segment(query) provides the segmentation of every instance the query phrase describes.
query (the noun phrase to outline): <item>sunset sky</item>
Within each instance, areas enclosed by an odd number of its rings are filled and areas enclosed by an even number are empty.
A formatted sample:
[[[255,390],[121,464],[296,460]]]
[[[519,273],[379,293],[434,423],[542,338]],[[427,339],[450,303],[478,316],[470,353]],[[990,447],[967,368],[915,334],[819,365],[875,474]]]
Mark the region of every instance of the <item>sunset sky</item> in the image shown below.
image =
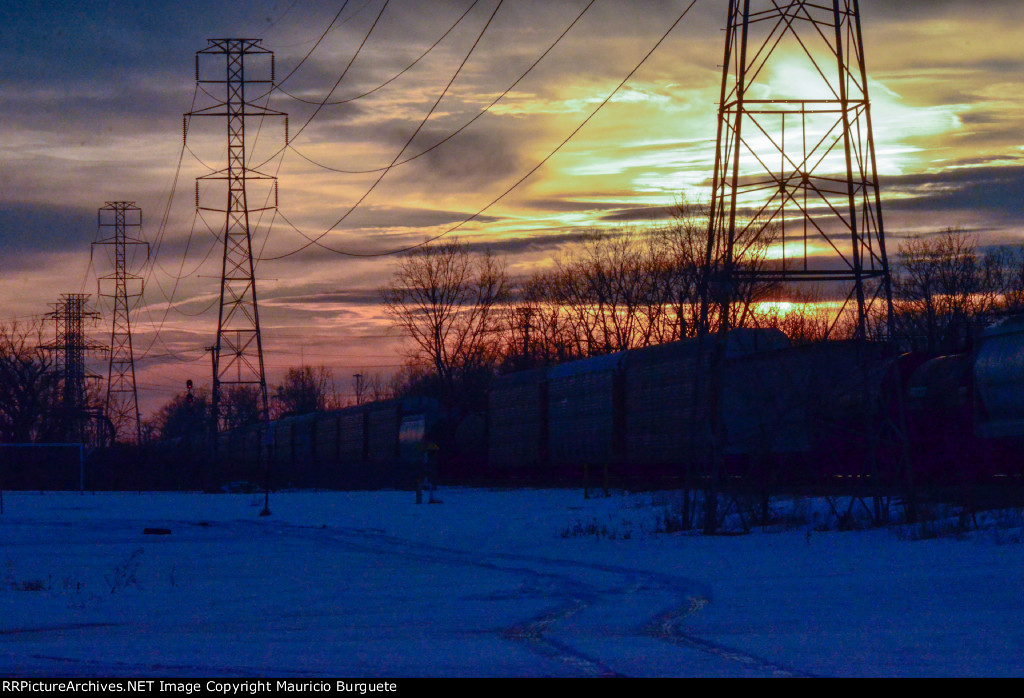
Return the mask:
[[[182,152],[182,115],[194,108],[194,54],[214,37],[260,38],[276,55],[281,90],[270,95],[269,108],[288,112],[292,147],[283,151],[283,124],[269,120],[249,139],[253,165],[279,177],[279,217],[264,217],[254,233],[261,318],[269,385],[299,362],[332,366],[342,392],[351,392],[351,374],[389,373],[401,363],[401,339],[388,325],[377,293],[392,275],[394,258],[343,256],[392,251],[437,235],[485,208],[455,234],[505,256],[513,275],[543,267],[589,228],[653,224],[681,195],[694,202],[709,197],[726,0],[700,0],[629,81],[564,147],[497,203],[487,206],[542,162],[612,93],[685,10],[690,0],[597,0],[527,77],[476,121],[438,148],[390,170],[349,215],[381,174],[377,169],[419,154],[468,122],[519,78],[588,5],[588,0],[390,0],[351,0],[306,61],[292,74],[344,3],[300,0],[51,3],[28,0],[6,5],[0,29],[0,51],[6,69],[0,79],[0,226],[0,318],[29,320],[46,312],[61,293],[96,293],[96,276],[111,273],[104,252],[89,263],[98,207],[109,201],[130,200],[143,208],[144,233],[157,254],[152,264],[134,269],[147,278],[145,297],[133,317],[139,395],[146,415],[194,380],[199,386],[210,382],[209,346],[216,332],[221,220],[214,213],[195,220],[194,178],[223,165],[223,119],[194,119]],[[1013,0],[890,2],[863,0],[861,10],[889,250],[904,236],[955,226],[977,233],[984,245],[1022,242],[1024,203],[1024,4]],[[386,82],[413,62],[450,28],[448,36],[404,74],[369,95],[318,109],[315,104],[354,98]],[[479,38],[458,77],[417,136],[402,149]],[[110,307],[99,303],[103,318],[90,332],[98,342],[110,339]],[[339,77],[365,38],[365,44],[340,82]],[[326,245],[311,246],[293,226]]]

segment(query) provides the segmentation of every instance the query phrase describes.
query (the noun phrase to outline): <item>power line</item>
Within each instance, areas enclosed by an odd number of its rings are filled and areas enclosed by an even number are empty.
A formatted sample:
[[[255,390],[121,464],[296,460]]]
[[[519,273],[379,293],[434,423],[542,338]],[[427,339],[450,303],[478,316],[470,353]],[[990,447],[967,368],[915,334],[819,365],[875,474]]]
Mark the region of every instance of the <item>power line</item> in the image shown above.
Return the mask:
[[[393,160],[390,166],[386,168],[355,204],[333,224],[316,239],[289,253],[273,257],[263,257],[258,261],[271,261],[281,259],[292,255],[314,244],[319,244],[317,241],[330,232],[355,211],[380,183],[423,128],[463,69],[489,27],[498,11],[502,7],[503,0],[499,0],[490,16],[474,42],[451,78],[427,113],[405,143]],[[290,221],[282,215],[282,218],[305,237]],[[353,255],[357,256],[379,256],[377,255]]]
[[[358,95],[340,100],[321,102],[306,99],[290,93],[282,88],[283,80],[272,88],[299,102],[312,105],[335,106],[349,103],[373,94],[396,80],[414,67],[445,39],[462,21],[471,11],[478,4],[479,0],[474,0],[471,4],[449,28],[432,44],[411,63],[387,80],[371,89]]]
[[[371,3],[371,0],[364,0],[364,2],[357,8],[344,20],[338,23],[336,17],[333,24],[329,29],[339,29],[358,17]],[[307,45],[314,42],[316,40],[306,40],[288,44],[277,44],[277,50],[284,49]]]
[[[348,5],[349,0],[345,0],[324,31],[316,41],[312,47],[292,70],[280,81],[271,87],[271,92],[286,81],[293,76],[312,55],[337,21]]]
[[[309,163],[329,171],[345,174],[372,174],[409,163],[433,151],[459,134],[487,113],[496,104],[511,92],[555,47],[573,28],[597,0],[590,0],[586,6],[548,47],[520,76],[491,102],[470,119],[457,129],[433,145],[418,153],[391,165],[384,167],[362,170],[348,170],[331,167],[318,162],[308,157],[289,143],[287,147]]]
[[[185,117],[183,124],[182,146],[180,150],[175,170],[169,190],[165,207],[160,220],[155,241],[151,246],[152,251],[148,272],[143,271],[144,280],[152,278],[160,292],[168,302],[168,306],[173,305],[173,297],[180,279],[188,249],[195,229],[195,215],[193,218],[192,229],[189,234],[185,252],[179,270],[179,274],[175,279],[175,284],[170,297],[163,293],[163,289],[157,277],[152,274],[160,266],[161,271],[171,276],[158,262],[167,228],[187,145],[187,132],[190,118]],[[167,317],[169,310],[165,310],[164,314],[159,323],[155,334],[149,345],[140,355],[140,360],[148,355],[158,340],[163,344],[160,334]],[[192,97],[190,111],[194,109],[199,89],[197,84]],[[156,324],[148,304],[143,306],[152,324]]]
[[[384,12],[387,8],[390,0],[385,0],[383,6],[355,52],[347,64],[331,89],[310,116],[296,132],[292,138],[296,137],[301,134],[318,115],[346,75],[366,44],[380,20]],[[256,167],[261,167],[282,152],[287,146],[283,146],[282,148],[269,158]]]
[[[298,2],[298,0],[292,0],[288,7],[276,18],[265,26],[259,36],[263,37],[283,19],[288,15]]]
[[[269,261],[283,259],[298,253],[314,245],[331,252],[345,256],[364,258],[383,257],[402,253],[423,247],[459,229],[477,218],[511,193],[545,164],[567,144],[608,103],[647,61],[699,0],[692,1],[640,61],[576,128],[536,165],[498,196],[475,213],[440,233],[416,244],[377,253],[361,253],[337,249],[321,243],[320,240],[335,228],[367,197],[368,192],[341,218],[325,231],[314,237],[310,237],[296,226],[279,210],[279,215],[286,223],[307,240],[307,243],[289,252],[277,256],[263,258],[259,261]]]
[[[671,32],[691,10],[698,0],[693,0],[640,62],[623,80],[591,113],[585,120],[581,123],[549,154],[542,159],[539,163],[499,196],[468,218],[426,241],[414,245],[379,253],[355,253],[336,249],[323,245],[319,241],[345,219],[366,197],[370,192],[363,196],[358,203],[329,229],[315,238],[311,238],[304,233],[288,219],[282,212],[278,212],[286,223],[310,242],[297,249],[284,255],[273,257],[258,257],[257,262],[265,260],[271,261],[294,255],[313,244],[338,254],[356,257],[375,257],[391,255],[421,247],[454,231],[478,217],[505,197],[532,175],[567,144],[615,95],[660,46]],[[552,50],[590,8],[595,0],[591,0],[569,26],[527,70],[501,95],[472,119],[450,135],[427,150],[404,160],[400,160],[401,155],[422,128],[445,95],[444,92],[422,122],[420,126],[399,153],[392,165],[382,169],[385,174],[393,167],[419,157],[452,138],[471,124],[490,109],[505,96],[534,69],[539,62]],[[355,53],[336,82],[334,86],[307,121],[300,128],[299,133],[309,125],[323,107],[331,105],[330,98],[354,62],[368,40],[386,8],[388,3],[386,2]],[[186,244],[186,249],[170,296],[168,300],[168,306],[165,311],[153,340],[150,344],[150,350],[158,339],[163,343],[160,333],[170,310],[185,314],[177,308],[173,302],[174,296],[178,288],[178,282],[184,274],[184,264],[188,254],[192,233],[190,233],[189,240]],[[479,0],[475,0],[463,14],[441,38],[408,67],[381,85],[365,94],[369,94],[381,88],[406,72],[420,60],[452,31],[475,6]],[[159,245],[163,240],[170,209],[170,203],[173,199],[178,176],[181,166],[185,148],[184,147],[179,155],[179,160],[167,206],[165,210],[157,240],[157,251],[159,251]],[[501,4],[499,2],[483,30],[459,67],[445,91],[446,92],[467,61],[493,19]],[[176,357],[185,355],[180,352],[168,352],[161,354],[150,353],[147,349],[147,353],[150,358]],[[341,11],[334,18],[317,43],[331,30],[341,13],[345,8],[344,4]],[[285,79],[293,74],[315,49],[316,44],[307,55]],[[153,260],[150,266],[150,272],[155,267],[157,254],[155,252]],[[354,97],[336,103],[342,103],[360,98]],[[191,361],[199,360],[203,355],[201,354]],[[192,228],[194,229],[197,222],[194,218]],[[293,148],[292,148],[301,157],[306,157]],[[169,276],[176,276],[164,270],[163,270]],[[368,170],[367,172],[376,172],[381,170]],[[197,96],[193,95],[193,105]],[[145,353],[140,359],[145,358]],[[294,98],[286,92],[288,96]]]

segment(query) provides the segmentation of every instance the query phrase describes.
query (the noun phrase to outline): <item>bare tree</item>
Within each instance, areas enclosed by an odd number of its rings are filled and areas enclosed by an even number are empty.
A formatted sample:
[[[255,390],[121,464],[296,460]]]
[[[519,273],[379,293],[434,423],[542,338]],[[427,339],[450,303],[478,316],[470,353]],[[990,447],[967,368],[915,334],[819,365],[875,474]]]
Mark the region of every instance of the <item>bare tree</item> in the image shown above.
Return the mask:
[[[364,381],[364,387],[365,395],[372,401],[379,401],[389,399],[395,397],[398,392],[395,378],[389,379],[379,372],[374,372],[365,376]]]
[[[522,357],[505,363],[512,366],[553,362],[653,345],[696,335],[701,309],[700,286],[705,275],[708,224],[706,207],[678,203],[671,224],[645,230],[593,231],[581,246],[557,260],[551,272],[534,275],[520,285],[516,306],[506,313],[506,357]],[[756,325],[755,306],[769,297],[774,285],[760,281],[748,274],[731,283],[731,326]],[[742,271],[763,270],[775,230],[773,225],[752,224],[745,227],[735,265]],[[712,330],[718,325],[717,317],[711,317]],[[711,263],[717,267],[722,261],[716,257]]]
[[[1004,310],[1009,313],[1024,313],[1024,245],[1013,248],[1002,248],[999,252],[1002,271],[1002,280],[1001,299]]]
[[[333,371],[328,366],[303,366],[289,368],[282,383],[275,388],[273,398],[278,416],[290,414],[303,414],[324,410],[331,406],[334,387]]]
[[[1013,257],[996,252],[985,254],[979,253],[976,236],[948,228],[944,233],[930,237],[916,236],[905,241],[899,248],[893,281],[896,328],[897,337],[907,348],[936,352],[964,351],[970,344],[973,328],[1001,305],[1007,297],[1014,298],[1014,293],[1005,293],[1012,270],[1009,262]]]
[[[780,295],[775,303],[765,303],[764,308],[757,313],[755,318],[758,328],[774,328],[783,332],[794,346],[822,342],[828,339],[853,339],[857,326],[856,319],[851,312],[849,321],[838,320],[834,316],[834,311],[829,308],[828,296],[820,288],[802,289],[787,289],[785,296]]]
[[[437,245],[427,246],[401,257],[390,285],[382,290],[385,307],[393,322],[411,341],[410,360],[431,367],[440,381],[442,398],[451,405],[463,404],[475,390],[474,385],[481,375],[490,372],[496,364],[501,312],[508,293],[508,279],[504,263],[491,254],[474,255],[456,239]]]
[[[54,369],[52,353],[43,347],[42,327],[39,323],[21,324],[13,322],[0,324],[0,424],[0,439],[6,442],[30,442],[51,438],[55,429],[61,399],[60,380]]]

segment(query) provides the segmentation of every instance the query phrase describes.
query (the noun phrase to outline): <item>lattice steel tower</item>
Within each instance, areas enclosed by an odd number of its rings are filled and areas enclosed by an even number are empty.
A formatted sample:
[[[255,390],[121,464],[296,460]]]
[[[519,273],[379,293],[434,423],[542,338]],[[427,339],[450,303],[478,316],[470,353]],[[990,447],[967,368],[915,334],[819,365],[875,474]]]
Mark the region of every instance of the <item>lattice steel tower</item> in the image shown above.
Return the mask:
[[[62,401],[61,423],[65,432],[65,438],[83,443],[86,439],[86,427],[91,418],[89,413],[86,386],[87,371],[85,364],[85,353],[102,347],[90,341],[85,334],[85,322],[99,319],[98,313],[87,308],[89,294],[62,294],[59,301],[51,305],[53,309],[47,316],[55,321],[55,342],[47,347],[54,352],[56,373],[61,379]]]
[[[224,99],[208,107],[190,112],[185,116],[215,116],[227,118],[227,167],[196,179],[196,209],[225,213],[223,237],[224,244],[217,337],[213,349],[213,374],[212,407],[214,424],[219,426],[220,406],[225,385],[257,387],[263,418],[267,418],[267,393],[252,250],[252,232],[250,214],[276,208],[276,178],[249,168],[247,160],[246,135],[247,119],[286,115],[254,103],[247,98],[247,86],[264,85],[260,97],[266,97],[274,79],[273,53],[261,47],[258,39],[209,39],[209,46],[196,54],[196,80],[202,91],[207,93],[223,91]],[[223,182],[226,186],[226,206],[222,208],[200,206],[200,185],[204,182]],[[270,185],[265,207],[249,208],[248,185],[255,180],[263,180]]]
[[[113,313],[105,404],[105,411],[115,430],[115,437],[128,428],[138,444],[142,442],[141,421],[138,404],[130,320],[130,300],[142,295],[143,278],[127,271],[129,250],[145,246],[147,259],[149,244],[141,239],[142,212],[133,202],[114,201],[98,209],[98,236],[93,245],[113,246],[114,273],[98,278],[98,296],[113,298]],[[103,281],[114,281],[113,293],[103,293]]]
[[[716,261],[726,289],[748,277],[767,282],[814,281],[844,299],[832,326],[848,311],[856,312],[856,336],[866,337],[869,317],[888,329],[892,314],[891,286],[885,244],[858,0],[823,2],[764,0],[729,0],[709,233],[708,262]],[[754,230],[768,225],[773,232],[766,260],[755,269],[737,263]]]

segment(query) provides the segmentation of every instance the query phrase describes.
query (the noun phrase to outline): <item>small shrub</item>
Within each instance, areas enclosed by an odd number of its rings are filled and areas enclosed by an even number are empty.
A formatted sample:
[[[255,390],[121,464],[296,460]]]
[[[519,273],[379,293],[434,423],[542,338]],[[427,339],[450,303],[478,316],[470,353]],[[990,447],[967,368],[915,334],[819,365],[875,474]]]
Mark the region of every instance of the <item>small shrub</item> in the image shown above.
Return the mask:
[[[682,514],[681,509],[666,507],[663,511],[656,516],[655,529],[655,533],[663,533],[667,534],[690,530],[692,527]]]
[[[591,521],[585,524],[582,522],[578,521],[573,525],[566,527],[561,534],[561,538],[572,538],[590,536],[612,540],[619,538],[626,539],[631,539],[631,522],[624,520],[621,523],[625,529],[619,532],[605,524],[599,522],[595,516]]]
[[[671,497],[666,493],[660,493],[652,497],[652,505],[659,510],[655,515],[654,532],[667,534],[692,530],[696,521],[702,520],[700,501],[696,494],[680,493],[673,493]],[[688,513],[684,497],[690,497]]]
[[[48,583],[40,579],[33,579],[29,580],[23,580],[14,585],[15,590],[22,591],[44,591],[49,590],[50,587]]]
[[[896,528],[896,535],[901,540],[917,541],[953,538],[957,540],[964,540],[973,527],[972,517],[962,511],[958,516],[939,519],[923,519],[916,524],[901,525]]]
[[[998,545],[1020,544],[1022,541],[1022,534],[1020,530],[1012,532],[997,528],[991,531],[993,542]]]

